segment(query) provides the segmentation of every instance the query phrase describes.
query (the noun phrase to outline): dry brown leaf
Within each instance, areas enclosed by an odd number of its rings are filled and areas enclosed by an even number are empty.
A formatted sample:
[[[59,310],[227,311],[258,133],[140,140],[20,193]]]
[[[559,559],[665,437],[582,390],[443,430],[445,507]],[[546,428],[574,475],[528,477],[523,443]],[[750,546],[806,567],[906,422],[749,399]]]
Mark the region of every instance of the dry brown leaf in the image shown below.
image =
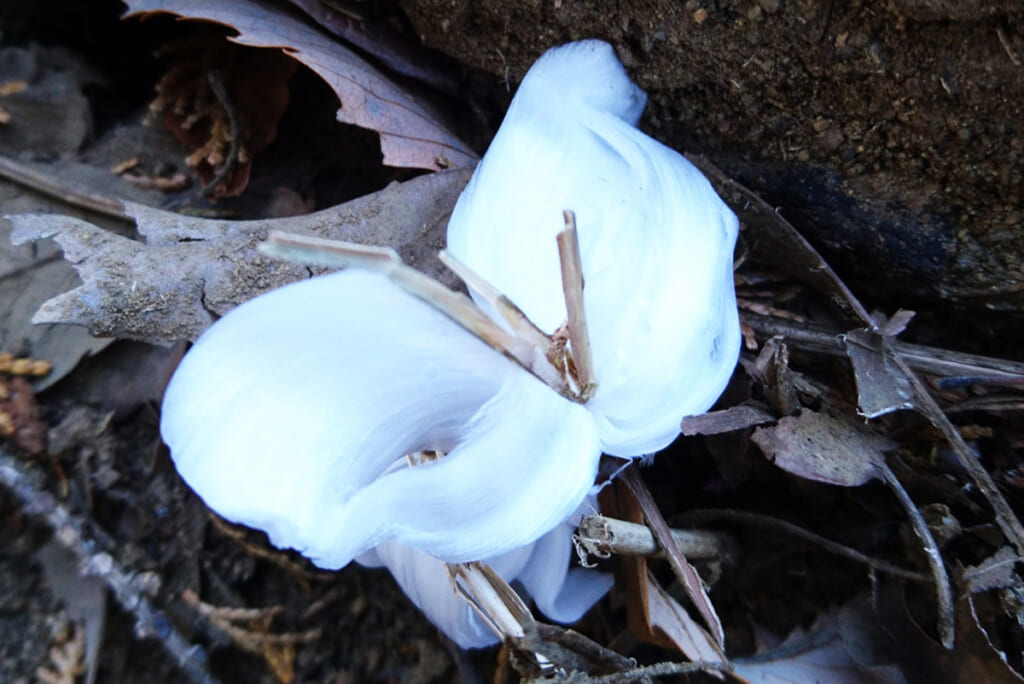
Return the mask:
[[[875,418],[900,409],[911,409],[915,407],[914,392],[909,380],[891,361],[883,349],[883,336],[866,329],[859,329],[848,332],[843,338],[848,356],[853,367],[858,391],[858,402],[861,414],[869,418]]]
[[[163,12],[187,18],[214,22],[239,31],[229,40],[242,45],[281,49],[319,75],[337,94],[342,104],[337,114],[338,121],[377,131],[380,136],[384,165],[418,168],[433,170],[471,165],[478,157],[473,151],[449,132],[433,113],[356,54],[313,27],[280,10],[253,0],[220,0],[214,3],[197,0],[127,0],[129,16]]]
[[[844,486],[858,486],[881,476],[879,467],[884,465],[883,452],[892,448],[893,444],[885,438],[844,420],[805,409],[797,415],[783,417],[776,426],[758,428],[751,438],[776,465],[793,474],[812,480]]]
[[[891,633],[900,647],[894,652],[904,672],[913,675],[915,682],[983,682],[987,684],[1018,683],[1024,680],[1006,661],[1006,655],[994,647],[979,622],[970,594],[957,600],[955,615],[958,638],[956,648],[948,651],[926,634],[910,615],[905,601],[902,587],[894,583],[882,584],[877,603],[886,630]]]
[[[993,589],[1013,586],[1019,579],[1015,572],[1016,566],[1021,560],[1010,546],[1004,546],[977,565],[964,568],[963,577],[971,593],[983,592]]]
[[[443,244],[447,215],[472,172],[468,168],[419,177],[327,210],[304,216],[260,221],[223,221],[189,217],[134,204],[125,204],[126,212],[134,218],[146,244],[125,238],[78,219],[49,215],[27,215],[10,218],[15,226],[11,240],[19,244],[51,236],[63,247],[65,258],[75,266],[84,284],[45,302],[33,318],[33,322],[74,324],[88,327],[93,334],[162,343],[194,339],[220,315],[263,292],[310,276],[311,268],[274,261],[256,251],[270,230],[394,247],[406,262],[450,284],[434,254]]]
[[[648,603],[648,619],[653,633],[661,645],[676,648],[693,662],[725,663],[725,655],[716,645],[711,635],[671,596],[661,587],[648,570],[646,594]]]

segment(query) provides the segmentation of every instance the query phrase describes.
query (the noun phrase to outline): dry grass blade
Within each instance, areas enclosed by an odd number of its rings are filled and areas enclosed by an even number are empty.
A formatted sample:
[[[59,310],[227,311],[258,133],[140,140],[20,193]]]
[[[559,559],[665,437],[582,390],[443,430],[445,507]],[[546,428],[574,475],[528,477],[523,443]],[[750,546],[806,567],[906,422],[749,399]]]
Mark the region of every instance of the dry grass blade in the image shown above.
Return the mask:
[[[426,275],[408,266],[390,249],[276,232],[272,232],[259,250],[272,257],[298,262],[338,267],[357,267],[386,274],[398,287],[429,304],[490,346],[513,360],[563,396],[575,400],[564,379],[543,353],[527,340],[510,333],[493,321],[466,296],[453,291]]]
[[[584,281],[583,277],[580,250],[577,235],[575,213],[566,209],[563,213],[566,228],[557,235],[562,281],[568,320],[568,329],[573,359],[579,384],[579,394],[584,402],[592,395],[596,385],[583,296]]]

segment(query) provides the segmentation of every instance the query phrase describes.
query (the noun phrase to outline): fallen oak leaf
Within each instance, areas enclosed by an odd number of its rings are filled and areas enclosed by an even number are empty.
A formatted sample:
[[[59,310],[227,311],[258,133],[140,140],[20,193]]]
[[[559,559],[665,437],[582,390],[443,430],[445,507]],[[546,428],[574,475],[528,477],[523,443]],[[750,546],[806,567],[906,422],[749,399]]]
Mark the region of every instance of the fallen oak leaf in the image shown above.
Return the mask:
[[[475,163],[477,155],[443,126],[434,114],[356,54],[313,27],[284,12],[252,0],[221,0],[213,4],[196,0],[128,0],[128,17],[156,13],[171,13],[186,19],[212,21],[238,31],[238,35],[228,39],[240,45],[280,49],[319,75],[337,94],[342,103],[336,115],[339,121],[376,131],[380,135],[383,163],[388,166],[420,168],[435,171],[451,167],[464,167]]]
[[[448,283],[432,254],[443,244],[447,213],[470,176],[471,169],[459,169],[417,178],[323,211],[299,217],[253,221],[221,221],[184,216],[132,203],[124,203],[126,213],[134,218],[145,243],[125,238],[82,220],[52,215],[26,215],[11,217],[14,227],[12,242],[18,244],[53,236],[82,277],[83,285],[46,301],[33,318],[35,322],[86,325],[93,334],[164,344],[184,339],[194,340],[217,318],[244,301],[282,285],[307,278],[312,273],[308,267],[275,262],[258,252],[257,247],[273,230],[394,247],[407,262]]]

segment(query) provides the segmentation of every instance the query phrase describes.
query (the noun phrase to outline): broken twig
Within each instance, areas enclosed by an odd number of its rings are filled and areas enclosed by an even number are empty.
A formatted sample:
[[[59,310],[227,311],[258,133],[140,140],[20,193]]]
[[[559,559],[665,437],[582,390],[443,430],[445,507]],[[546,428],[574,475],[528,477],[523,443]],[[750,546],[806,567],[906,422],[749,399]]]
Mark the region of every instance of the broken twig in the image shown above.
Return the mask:
[[[150,590],[146,584],[145,575],[124,570],[112,555],[96,550],[94,541],[86,538],[81,522],[62,504],[37,484],[34,477],[5,452],[0,451],[0,483],[15,494],[27,514],[40,517],[52,528],[56,539],[75,555],[83,573],[99,577],[104,581],[122,608],[135,619],[135,634],[141,638],[153,638],[159,641],[174,661],[190,679],[198,684],[214,684],[218,681],[206,670],[207,656],[203,648],[186,640],[164,613],[153,606],[148,597]]]
[[[574,540],[578,547],[590,554],[600,558],[606,558],[613,554],[645,555],[652,556],[663,552],[649,528],[643,525],[599,515],[588,515],[581,518]],[[672,529],[672,537],[681,553],[688,559],[717,559],[722,557],[722,541],[719,535],[710,532],[695,530],[680,530]]]

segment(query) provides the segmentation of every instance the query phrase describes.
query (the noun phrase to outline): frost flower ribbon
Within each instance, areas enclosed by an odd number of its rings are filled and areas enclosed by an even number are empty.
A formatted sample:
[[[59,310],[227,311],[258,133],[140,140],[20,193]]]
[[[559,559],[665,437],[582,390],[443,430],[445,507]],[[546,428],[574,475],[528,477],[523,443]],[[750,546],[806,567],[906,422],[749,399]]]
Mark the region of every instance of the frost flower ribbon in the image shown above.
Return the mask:
[[[440,586],[442,562],[489,560],[508,580],[519,578],[553,619],[575,619],[608,587],[591,574],[565,577],[569,537],[561,529],[592,488],[601,451],[627,458],[658,450],[676,437],[681,417],[706,410],[722,391],[736,361],[740,341],[730,265],[738,223],[704,178],[681,156],[635,130],[645,99],[604,42],[586,41],[549,51],[527,75],[494,142],[456,207],[449,228],[449,249],[519,306],[546,334],[555,332],[566,318],[555,239],[564,209],[576,211],[597,390],[584,404],[561,395],[420,299],[403,291],[383,274],[351,270],[286,286],[234,309],[205,333],[185,357],[165,394],[161,431],[181,475],[216,512],[233,521],[264,529],[276,546],[295,548],[323,567],[336,569],[354,560],[387,565],[412,599],[463,646],[483,643],[464,602]],[[443,451],[443,459],[403,468],[405,456],[424,450]]]

